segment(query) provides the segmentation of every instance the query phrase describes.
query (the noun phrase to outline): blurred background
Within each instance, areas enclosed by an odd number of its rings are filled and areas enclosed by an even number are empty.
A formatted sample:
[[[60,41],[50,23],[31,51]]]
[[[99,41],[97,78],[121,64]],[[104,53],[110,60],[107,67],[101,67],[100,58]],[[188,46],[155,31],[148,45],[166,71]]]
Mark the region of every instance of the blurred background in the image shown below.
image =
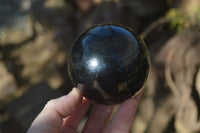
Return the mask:
[[[0,133],[25,133],[33,120],[48,100],[54,98],[61,96],[69,92],[73,87],[67,73],[67,58],[69,49],[78,35],[83,31],[89,27],[99,23],[108,22],[119,23],[133,28],[145,41],[150,52],[151,60],[151,70],[149,78],[134,121],[132,126],[131,133],[200,133],[200,0],[0,0]]]

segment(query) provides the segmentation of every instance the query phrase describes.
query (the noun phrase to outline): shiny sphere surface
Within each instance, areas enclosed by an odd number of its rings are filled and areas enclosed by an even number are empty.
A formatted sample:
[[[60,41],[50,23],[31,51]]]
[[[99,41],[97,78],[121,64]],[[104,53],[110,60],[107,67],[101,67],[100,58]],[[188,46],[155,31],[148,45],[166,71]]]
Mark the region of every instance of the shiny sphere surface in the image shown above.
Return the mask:
[[[139,35],[135,33],[132,29],[121,25],[115,24],[107,23],[92,27],[82,33],[76,40],[72,46],[69,55],[68,68],[68,72],[74,85],[78,88],[83,95],[90,100],[94,101],[101,104],[117,104],[122,102],[130,98],[135,95],[140,91],[144,84],[147,78],[149,72],[150,62],[149,64],[148,50],[143,40],[140,39]]]

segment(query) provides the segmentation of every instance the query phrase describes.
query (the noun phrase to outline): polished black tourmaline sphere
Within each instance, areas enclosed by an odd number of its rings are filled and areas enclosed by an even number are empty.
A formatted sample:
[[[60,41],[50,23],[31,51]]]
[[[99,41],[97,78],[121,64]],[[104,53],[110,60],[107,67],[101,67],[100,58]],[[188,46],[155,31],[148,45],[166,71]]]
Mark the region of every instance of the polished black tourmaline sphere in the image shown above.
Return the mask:
[[[120,103],[133,96],[142,88],[147,78],[149,71],[150,66],[147,47],[146,48],[145,44],[133,30],[127,27],[121,25],[106,23],[108,24],[103,24],[92,27],[87,30],[80,35],[75,42],[72,47],[69,56],[68,68],[69,74],[73,83],[77,86],[81,93],[87,98],[98,103],[103,104],[115,104]]]

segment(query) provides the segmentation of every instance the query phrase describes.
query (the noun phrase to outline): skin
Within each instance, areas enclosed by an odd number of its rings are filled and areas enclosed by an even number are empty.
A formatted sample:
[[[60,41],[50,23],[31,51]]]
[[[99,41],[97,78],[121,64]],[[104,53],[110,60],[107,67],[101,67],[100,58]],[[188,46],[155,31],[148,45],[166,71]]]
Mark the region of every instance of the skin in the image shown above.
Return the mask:
[[[56,99],[50,100],[45,106],[41,112],[36,118],[33,122],[27,133],[78,133],[77,129],[83,117],[87,111],[91,102],[85,98],[80,94],[76,88],[73,89],[69,94]],[[128,100],[121,104],[114,115],[111,120],[111,115],[113,111],[114,106],[110,106],[95,104],[81,133],[129,133],[131,126],[137,107],[140,98],[142,94],[142,90],[137,96],[133,98]]]

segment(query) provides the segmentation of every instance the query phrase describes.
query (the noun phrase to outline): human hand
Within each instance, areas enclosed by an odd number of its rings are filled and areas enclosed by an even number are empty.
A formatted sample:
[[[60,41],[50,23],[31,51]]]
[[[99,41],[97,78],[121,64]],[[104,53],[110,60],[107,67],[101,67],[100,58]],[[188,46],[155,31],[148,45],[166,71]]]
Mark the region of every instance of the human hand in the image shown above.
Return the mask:
[[[36,118],[33,122],[27,133],[78,133],[77,128],[83,117],[87,111],[91,102],[85,98],[80,94],[75,87],[69,94],[53,100],[51,100],[46,104],[44,108],[41,112]],[[108,122],[113,111],[113,106],[109,106],[96,104],[93,108],[83,129],[82,133],[129,133],[131,126],[137,107],[137,105],[142,94],[142,91],[136,97],[128,100],[121,104],[110,122]]]

